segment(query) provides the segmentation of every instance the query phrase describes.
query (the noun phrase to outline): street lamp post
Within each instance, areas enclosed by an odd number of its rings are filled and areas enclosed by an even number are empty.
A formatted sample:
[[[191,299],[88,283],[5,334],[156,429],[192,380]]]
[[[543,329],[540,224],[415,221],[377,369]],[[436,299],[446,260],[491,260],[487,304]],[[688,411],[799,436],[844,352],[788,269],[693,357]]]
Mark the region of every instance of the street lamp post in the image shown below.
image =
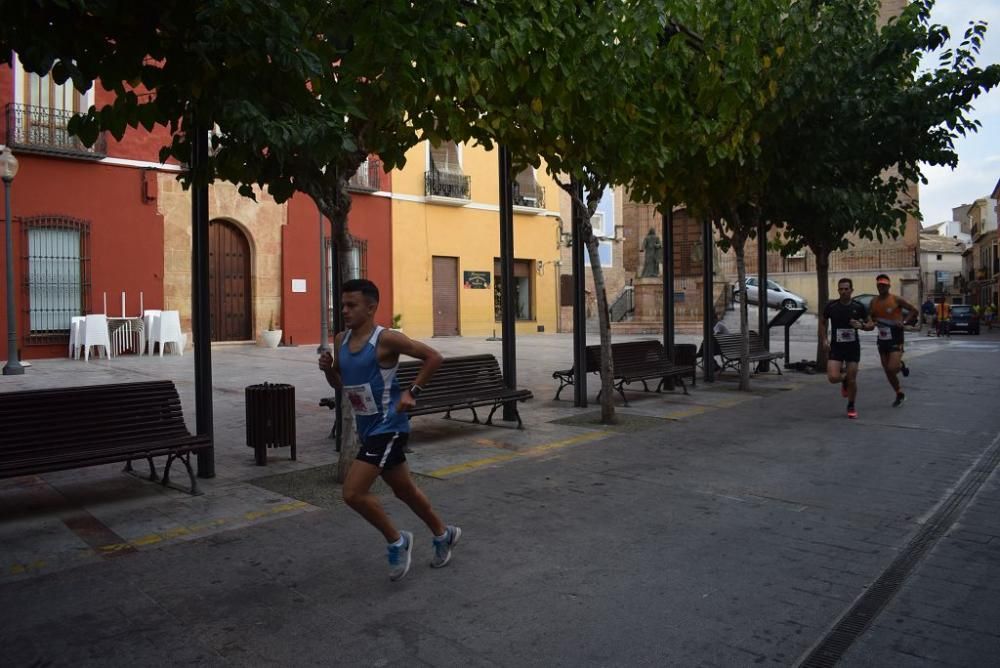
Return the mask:
[[[8,339],[8,359],[2,371],[3,375],[23,375],[25,371],[18,358],[16,334],[16,314],[14,298],[13,244],[12,235],[11,206],[11,188],[12,182],[18,170],[18,162],[8,146],[0,146],[0,177],[3,181],[5,193],[5,250],[6,272],[6,296]]]

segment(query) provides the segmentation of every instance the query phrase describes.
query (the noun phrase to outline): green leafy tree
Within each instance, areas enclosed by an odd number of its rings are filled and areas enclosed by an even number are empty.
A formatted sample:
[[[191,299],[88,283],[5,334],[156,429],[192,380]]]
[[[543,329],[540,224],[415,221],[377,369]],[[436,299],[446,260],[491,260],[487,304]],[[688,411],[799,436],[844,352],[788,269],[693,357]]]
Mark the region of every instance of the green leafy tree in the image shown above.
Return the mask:
[[[630,181],[637,150],[660,150],[660,145],[643,146],[637,138],[649,136],[639,128],[658,125],[660,110],[643,87],[650,81],[652,62],[667,55],[662,46],[684,30],[669,17],[687,2],[656,2],[635,0],[615,3],[569,2],[540,2],[484,4],[478,4],[479,21],[469,21],[470,50],[478,55],[464,63],[476,72],[477,82],[457,102],[473,127],[469,134],[486,143],[494,141],[507,145],[520,160],[538,166],[542,157],[548,170],[578,206],[579,215],[572,223],[587,251],[594,280],[601,345],[601,415],[605,424],[614,421],[613,371],[610,350],[610,327],[606,287],[599,254],[599,243],[590,222],[606,189]],[[659,90],[668,89],[670,64],[683,68],[682,60],[661,65],[659,71],[664,77],[657,85]]]
[[[180,173],[185,186],[223,180],[236,184],[241,194],[252,198],[263,188],[280,204],[297,192],[307,194],[330,221],[341,253],[348,248],[347,216],[351,205],[346,182],[370,154],[378,154],[387,168],[402,166],[406,151],[423,139],[464,139],[488,134],[470,122],[454,100],[473,93],[481,98],[477,76],[462,56],[478,44],[474,34],[490,17],[510,20],[489,3],[458,3],[448,0],[315,3],[298,0],[207,0],[194,4],[125,2],[121,0],[40,0],[5,4],[0,30],[0,48],[17,53],[26,71],[51,75],[58,84],[70,80],[80,93],[96,83],[110,93],[111,102],[88,110],[71,121],[69,131],[91,145],[102,131],[120,139],[128,129],[168,128],[170,142],[160,150],[160,158],[191,165],[193,135],[214,128],[209,159]],[[358,444],[348,436],[339,472],[345,474]],[[503,61],[518,47],[518,39],[492,47]]]
[[[783,140],[778,131],[783,121],[809,102],[809,89],[801,90],[794,95],[786,83],[799,65],[810,35],[802,29],[811,9],[793,0],[764,0],[758,1],[707,0],[690,7],[683,20],[700,36],[700,46],[687,60],[681,87],[663,91],[662,122],[645,141],[648,146],[661,142],[666,151],[645,153],[631,189],[639,198],[666,206],[682,201],[696,217],[713,220],[722,248],[733,248],[737,261],[742,341],[740,389],[749,389],[749,351],[744,249],[748,241],[756,238],[759,223],[764,217],[763,201],[772,177],[776,147]]]
[[[446,98],[427,86],[461,70],[449,57],[464,14],[460,4],[443,0],[415,3],[391,0],[375,4],[358,0],[334,3],[293,1],[209,0],[191,5],[171,3],[135,3],[118,0],[40,0],[28,3],[6,3],[0,30],[0,48],[16,52],[27,71],[51,75],[58,84],[68,80],[82,93],[97,82],[111,93],[112,101],[100,108],[93,107],[71,121],[69,130],[90,145],[103,130],[120,139],[129,128],[169,127],[171,141],[160,150],[160,158],[191,164],[191,134],[215,127],[209,160],[179,175],[185,185],[225,180],[236,184],[243,195],[253,198],[262,187],[280,204],[297,192],[308,194],[332,223],[341,248],[346,248],[346,220],[350,205],[346,182],[370,154],[378,154],[388,168],[403,164],[405,151],[421,140],[421,131],[456,119]]]
[[[974,21],[958,45],[950,48],[948,29],[929,23],[933,0],[912,1],[897,19],[880,28],[877,19],[878,1],[826,4],[816,19],[828,28],[816,34],[815,56],[805,59],[798,78],[825,81],[824,96],[809,108],[785,120],[780,132],[787,139],[780,146],[775,182],[769,193],[768,213],[785,224],[778,242],[786,254],[807,247],[816,255],[819,309],[829,301],[829,257],[832,252],[849,248],[852,238],[881,239],[899,237],[909,216],[919,215],[912,184],[924,181],[920,163],[956,166],[958,159],[953,140],[979,127],[968,115],[975,98],[1000,83],[1000,66],[994,64],[980,70],[975,64],[987,26]],[[938,51],[937,66],[920,72],[921,58]],[[825,368],[827,352],[817,343],[817,365]]]

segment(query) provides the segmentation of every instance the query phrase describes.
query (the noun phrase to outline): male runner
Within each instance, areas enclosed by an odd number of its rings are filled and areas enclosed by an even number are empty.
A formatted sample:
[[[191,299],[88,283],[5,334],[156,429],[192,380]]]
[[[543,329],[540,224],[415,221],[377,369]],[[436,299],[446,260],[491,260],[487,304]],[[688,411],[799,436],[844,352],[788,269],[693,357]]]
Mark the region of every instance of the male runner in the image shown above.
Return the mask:
[[[380,475],[395,493],[432,530],[434,554],[430,564],[435,569],[449,564],[452,548],[458,543],[462,532],[458,526],[445,525],[433,509],[428,499],[412,480],[404,453],[409,433],[409,417],[406,410],[415,406],[421,391],[442,362],[441,354],[425,344],[412,340],[400,332],[388,330],[373,323],[379,300],[378,288],[370,280],[356,279],[344,282],[342,289],[342,309],[346,330],[335,337],[334,355],[326,350],[319,359],[319,367],[325,374],[330,385],[349,401],[354,412],[361,447],[343,485],[343,500],[383,534],[387,541],[391,581],[400,580],[410,568],[413,536],[411,532],[397,530],[377,498],[369,489]],[[412,386],[401,390],[396,374],[400,354],[423,360],[423,365]]]
[[[839,298],[828,303],[819,319],[819,338],[823,348],[828,351],[827,376],[830,383],[842,383],[841,395],[848,399],[847,410],[847,418],[856,419],[858,415],[855,406],[857,387],[857,375],[861,349],[857,333],[858,328],[870,330],[874,327],[867,324],[868,317],[864,306],[859,302],[852,299],[853,284],[850,278],[841,278],[837,286]],[[827,334],[829,321],[832,332],[832,343]]]
[[[898,407],[905,401],[905,395],[902,391],[898,375],[903,366],[902,361],[904,338],[903,332],[904,318],[904,310],[909,312],[909,320],[905,323],[911,325],[915,323],[919,313],[918,309],[901,297],[890,293],[891,280],[887,274],[879,274],[876,278],[878,295],[871,300],[869,319],[878,330],[877,345],[884,371],[889,382],[896,394],[896,399],[891,406]],[[904,375],[908,375],[908,370],[904,370]]]

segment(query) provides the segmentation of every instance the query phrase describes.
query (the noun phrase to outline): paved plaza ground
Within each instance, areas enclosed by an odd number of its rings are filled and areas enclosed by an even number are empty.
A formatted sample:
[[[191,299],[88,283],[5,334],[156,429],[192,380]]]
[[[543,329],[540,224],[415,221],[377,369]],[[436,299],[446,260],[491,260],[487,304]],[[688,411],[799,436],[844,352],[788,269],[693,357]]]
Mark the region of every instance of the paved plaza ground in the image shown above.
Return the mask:
[[[1000,651],[1000,484],[995,469],[1000,456],[1000,330],[974,338],[909,336],[907,402],[896,410],[870,340],[865,338],[857,421],[847,421],[840,393],[820,376],[790,371],[755,375],[750,392],[738,392],[731,371],[714,383],[662,394],[632,391],[617,426],[597,424],[597,404],[575,409],[570,401],[554,401],[553,370],[570,366],[570,335],[518,337],[518,382],[536,396],[521,406],[525,430],[427,416],[414,419],[410,465],[442,514],[466,532],[449,568],[431,571],[429,533],[393,498],[383,498],[395,519],[418,536],[412,572],[401,583],[388,582],[382,538],[342,504],[332,478],[331,412],[317,404],[329,391],[317,370],[314,347],[270,349],[219,345],[212,347],[217,477],[199,481],[205,494],[192,496],[129,476],[113,465],[0,481],[0,635],[5,665],[232,665],[659,666],[828,665],[807,658],[813,650],[835,653],[849,666],[994,666]],[[0,391],[168,378],[177,384],[190,426],[194,424],[193,355],[35,362],[24,377],[0,379]],[[290,461],[286,450],[271,450],[267,467],[258,467],[245,441],[244,387],[265,381],[295,384],[299,459]],[[427,340],[447,355],[501,351],[497,341],[458,338]],[[816,321],[804,319],[792,329],[791,359],[813,359]],[[677,341],[699,343],[700,337],[680,335]]]

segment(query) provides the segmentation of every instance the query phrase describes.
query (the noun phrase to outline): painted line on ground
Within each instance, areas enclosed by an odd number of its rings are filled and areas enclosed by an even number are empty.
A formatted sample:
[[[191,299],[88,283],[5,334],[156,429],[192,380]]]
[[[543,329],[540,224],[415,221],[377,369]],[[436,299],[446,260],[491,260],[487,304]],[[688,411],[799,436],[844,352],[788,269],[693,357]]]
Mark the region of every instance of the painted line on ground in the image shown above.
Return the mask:
[[[248,511],[239,516],[227,518],[218,518],[189,526],[179,526],[160,532],[152,533],[123,542],[105,544],[98,547],[99,553],[106,554],[130,550],[160,543],[181,537],[203,534],[210,530],[241,521],[253,521],[310,508],[312,505],[300,500],[288,503],[280,504],[260,510]]]
[[[556,450],[604,438],[616,432],[610,431],[595,431],[532,447],[522,451],[474,460],[438,469],[422,474],[434,478],[445,478],[455,475],[472,471],[487,466],[520,458],[540,456]]]
[[[706,413],[714,409],[714,407],[704,406],[694,406],[687,409],[670,413],[663,416],[664,419],[678,421],[682,419]]]

